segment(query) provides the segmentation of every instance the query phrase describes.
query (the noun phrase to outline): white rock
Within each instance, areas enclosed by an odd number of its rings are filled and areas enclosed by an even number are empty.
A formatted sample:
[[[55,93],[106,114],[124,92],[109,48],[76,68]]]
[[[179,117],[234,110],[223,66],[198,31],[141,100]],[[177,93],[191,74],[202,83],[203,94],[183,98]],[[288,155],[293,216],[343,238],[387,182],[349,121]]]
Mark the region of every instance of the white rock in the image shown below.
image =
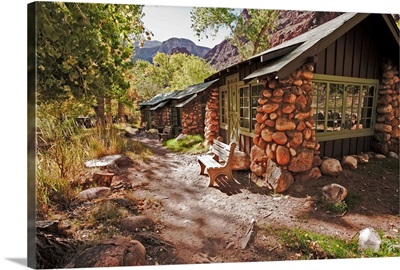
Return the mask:
[[[108,155],[110,156],[106,156],[96,159],[90,160],[86,162],[85,161],[85,166],[88,167],[102,167],[110,165],[115,161],[123,156],[119,155]]]
[[[391,150],[388,154],[389,157],[395,159],[399,159],[399,158],[398,154],[392,151]]]
[[[369,227],[360,231],[358,243],[358,248],[361,250],[371,249],[372,251],[377,252],[379,251],[381,243],[382,242],[380,236],[373,228]]]
[[[374,157],[377,159],[384,159],[387,157],[385,155],[381,154],[376,154]]]

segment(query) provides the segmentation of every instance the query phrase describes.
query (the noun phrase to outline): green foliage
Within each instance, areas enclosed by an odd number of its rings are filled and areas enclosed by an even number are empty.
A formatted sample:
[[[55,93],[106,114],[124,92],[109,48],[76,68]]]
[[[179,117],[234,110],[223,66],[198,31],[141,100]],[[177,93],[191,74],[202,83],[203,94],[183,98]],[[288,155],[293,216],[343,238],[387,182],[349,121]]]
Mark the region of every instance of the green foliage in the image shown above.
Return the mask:
[[[133,5],[98,4],[86,3],[37,2],[37,72],[37,97],[38,103],[49,100],[71,101],[82,103],[89,107],[95,105],[96,97],[106,97],[118,99],[123,102],[127,102],[128,97],[127,93],[129,89],[128,72],[132,66],[130,59],[133,51],[133,37],[143,39],[150,36],[150,32],[146,31],[141,20],[142,16],[142,6]]]
[[[178,90],[182,90],[188,86],[200,83],[206,78],[215,72],[205,60],[195,56],[178,53],[178,54],[169,55],[162,53],[157,53],[153,59],[153,65],[146,61],[140,60],[137,61],[133,70],[133,78],[132,83],[141,99],[147,100],[159,93],[164,92],[168,92]]]
[[[262,227],[263,231],[267,234],[275,235],[279,240],[281,245],[285,247],[299,255],[298,259],[317,259],[334,258],[338,259],[351,258],[382,257],[398,257],[400,254],[400,249],[395,247],[400,243],[400,237],[386,237],[381,234],[382,242],[380,250],[376,253],[369,250],[362,251],[358,250],[358,239],[354,238],[349,240],[344,240],[340,238],[318,234],[297,228],[291,229],[280,227],[282,228]]]
[[[269,34],[277,27],[277,23],[278,11],[274,10],[252,9],[244,9],[239,13],[230,8],[206,8],[201,7],[197,8],[193,8],[191,12],[192,28],[200,39],[204,37],[208,39],[208,36],[215,37],[215,36],[221,28],[228,28],[230,31],[230,37],[232,40],[232,44],[237,47],[243,59],[246,59],[269,48],[270,46],[270,38]]]
[[[332,202],[327,200],[323,197],[319,197],[316,202],[326,211],[330,211],[329,212],[342,214],[349,210],[353,209],[361,200],[362,199],[359,195],[355,193],[349,192],[344,201],[338,202]]]
[[[114,203],[110,201],[106,201],[101,203],[90,211],[89,215],[89,219],[90,217],[92,223],[101,222],[105,222],[109,224],[112,224],[123,218],[127,217],[129,215],[129,211],[125,209],[125,208]]]
[[[177,140],[176,138],[168,140],[163,143],[169,150],[176,152],[180,152],[196,154],[204,152],[207,150],[203,143],[204,142],[203,138],[199,135],[188,135],[183,138],[184,139]]]
[[[84,170],[84,162],[90,159],[97,158],[105,155],[118,154],[125,154],[128,156],[135,156],[135,160],[142,160],[150,155],[151,151],[140,143],[126,138],[121,131],[112,126],[87,129],[75,124],[75,118],[68,116],[58,104],[58,103],[43,104],[37,107],[37,141],[41,143],[37,146],[36,161],[36,195],[38,216],[44,218],[48,213],[49,209],[53,206],[63,209],[67,208],[75,196],[77,191],[71,187],[72,180],[80,173]]]

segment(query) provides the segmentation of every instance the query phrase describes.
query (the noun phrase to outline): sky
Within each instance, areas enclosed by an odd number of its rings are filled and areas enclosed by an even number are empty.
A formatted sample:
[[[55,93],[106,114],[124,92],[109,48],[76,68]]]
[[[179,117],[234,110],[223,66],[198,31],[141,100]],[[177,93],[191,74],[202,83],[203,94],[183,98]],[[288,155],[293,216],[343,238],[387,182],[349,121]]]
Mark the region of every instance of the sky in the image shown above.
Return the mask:
[[[26,47],[27,42],[26,27],[27,23],[26,6],[33,0],[8,0],[3,3],[2,13],[0,17],[0,31],[2,35],[1,49],[2,53],[2,62],[0,75],[2,79],[2,104],[0,108],[0,113],[2,121],[2,132],[0,132],[1,150],[2,181],[0,203],[2,218],[0,224],[0,238],[2,242],[0,249],[0,268],[9,270],[22,269],[26,270],[27,246],[27,198],[27,157],[26,153],[27,145],[27,118],[26,101],[27,85],[26,66],[27,62]],[[155,5],[192,6],[212,6],[223,5],[231,7],[236,7],[330,11],[350,11],[384,13],[400,13],[400,0],[337,0],[333,1],[313,0],[240,0],[221,1],[211,0],[81,0],[85,2],[103,2]],[[372,259],[320,260],[296,262],[279,262],[251,263],[251,270],[271,268],[275,270],[286,269],[306,270],[317,269],[331,270],[344,269],[367,269],[371,268],[384,269],[391,269],[400,264],[400,258],[386,258],[382,259]],[[248,268],[250,265],[226,264],[201,264],[188,266],[166,266],[162,269],[197,269],[212,270],[216,269],[233,270]],[[116,269],[152,269],[155,267],[125,267]],[[90,270],[103,270],[106,268],[90,268]],[[181,26],[188,27],[187,23]],[[165,24],[169,20],[163,20]]]
[[[202,39],[200,40],[195,34],[191,27],[191,20],[190,15],[191,7],[181,6],[151,5],[145,5],[143,10],[145,14],[143,18],[144,25],[154,34],[151,40],[165,41],[172,37],[191,39],[196,45],[211,48],[220,43],[229,35],[229,31],[225,28],[220,30],[215,38]]]

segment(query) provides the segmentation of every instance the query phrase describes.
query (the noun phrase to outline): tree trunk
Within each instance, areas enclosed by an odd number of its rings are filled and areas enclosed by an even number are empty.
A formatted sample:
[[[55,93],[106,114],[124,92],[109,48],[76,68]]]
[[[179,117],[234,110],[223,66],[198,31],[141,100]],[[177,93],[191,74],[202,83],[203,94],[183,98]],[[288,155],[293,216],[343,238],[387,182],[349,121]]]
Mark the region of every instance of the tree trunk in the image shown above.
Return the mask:
[[[122,102],[118,102],[118,121],[123,123],[128,121],[127,120],[126,118],[125,120],[125,107],[123,103]]]
[[[106,123],[109,125],[111,125],[113,121],[112,116],[112,102],[111,98],[107,98],[105,99],[106,107]]]
[[[98,126],[104,126],[105,124],[105,110],[104,97],[98,97],[97,100],[97,105],[95,108],[96,118],[96,122]]]

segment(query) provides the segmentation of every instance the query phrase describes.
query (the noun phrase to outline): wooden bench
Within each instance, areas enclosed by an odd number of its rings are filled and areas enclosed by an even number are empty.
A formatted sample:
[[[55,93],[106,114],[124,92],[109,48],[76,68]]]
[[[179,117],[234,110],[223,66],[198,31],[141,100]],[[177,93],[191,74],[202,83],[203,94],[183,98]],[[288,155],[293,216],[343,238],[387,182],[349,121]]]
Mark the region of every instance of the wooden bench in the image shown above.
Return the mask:
[[[146,121],[147,122],[143,122],[141,126],[141,127],[138,128],[138,131],[139,133],[145,130],[147,130],[147,128],[148,122]]]
[[[171,138],[172,134],[172,127],[168,125],[164,127],[162,132],[160,133],[158,133],[159,139],[160,140],[164,141],[164,139],[168,139]]]
[[[204,175],[206,170],[209,177],[209,187],[213,186],[215,179],[220,175],[226,175],[228,178],[228,180],[233,180],[232,169],[232,162],[236,145],[236,143],[232,142],[228,145],[216,139],[213,141],[213,145],[211,149],[213,155],[202,155],[197,158],[201,169],[199,174]]]

